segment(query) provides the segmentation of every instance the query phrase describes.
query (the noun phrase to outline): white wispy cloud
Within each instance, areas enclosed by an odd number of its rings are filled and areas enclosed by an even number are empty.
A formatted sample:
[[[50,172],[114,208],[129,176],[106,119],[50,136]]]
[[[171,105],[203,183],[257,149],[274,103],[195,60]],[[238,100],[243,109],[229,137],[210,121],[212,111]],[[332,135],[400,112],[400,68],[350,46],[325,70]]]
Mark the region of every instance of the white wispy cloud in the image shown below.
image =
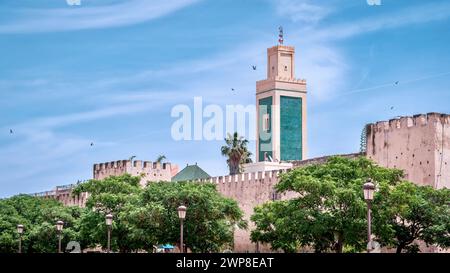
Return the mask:
[[[264,47],[270,46],[270,39],[265,38],[257,42],[246,42],[245,46],[238,46],[233,50],[204,58],[173,63],[156,70],[152,69],[133,72],[127,75],[118,75],[108,78],[97,78],[93,81],[89,81],[88,86],[76,86],[81,83],[73,83],[72,90],[92,90],[98,96],[104,96],[104,101],[134,101],[138,98],[153,97],[163,100],[170,101],[183,89],[188,89],[192,92],[197,93],[204,87],[216,89],[217,81],[225,78],[224,83],[239,77],[253,64],[258,65],[258,72],[262,79],[265,75],[259,72],[266,64]],[[311,96],[318,99],[328,99],[330,94],[335,93],[348,81],[346,75],[349,69],[348,60],[335,44],[336,40],[346,39],[370,32],[406,26],[414,24],[444,19],[450,17],[450,4],[443,3],[439,4],[428,4],[397,10],[393,12],[367,18],[355,19],[351,21],[330,26],[316,26],[311,28],[309,24],[289,33],[289,38],[285,43],[297,45],[297,76],[308,80],[309,91]],[[148,85],[156,80],[180,78],[184,85],[172,90],[159,90],[152,86],[143,91],[130,93],[126,89],[128,84]],[[221,75],[221,78],[201,77],[201,83],[194,84],[198,79],[195,74]],[[125,90],[117,92],[117,96],[111,93],[119,86],[125,86]],[[40,79],[31,83],[45,83],[50,81]],[[51,88],[45,87],[47,91],[60,88],[61,84]],[[326,4],[320,1],[315,2],[317,6]],[[186,97],[190,92],[182,92],[181,96]],[[71,88],[67,85],[65,94],[67,95]],[[234,82],[235,87],[241,83]],[[224,86],[224,90],[230,88]],[[60,92],[54,92],[54,96]],[[208,94],[214,95],[213,91]],[[97,97],[92,99],[97,101]]]
[[[290,18],[294,22],[311,23],[315,23],[319,21],[331,13],[333,10],[330,5],[317,4],[321,1],[303,0],[275,0],[274,3],[275,4],[277,13],[281,16]]]
[[[43,96],[41,92],[53,92],[64,89],[60,96],[80,97],[76,102],[86,111],[33,118],[25,122],[4,127],[5,132],[11,127],[16,129],[18,140],[13,146],[3,145],[0,162],[10,162],[7,169],[26,169],[21,174],[11,173],[10,177],[15,179],[30,178],[41,172],[49,172],[53,166],[36,165],[32,168],[23,168],[36,162],[57,162],[78,154],[85,150],[91,140],[78,136],[72,130],[72,134],[63,134],[58,128],[71,125],[126,115],[133,115],[170,108],[171,104],[191,100],[195,96],[203,96],[205,102],[240,103],[244,100],[254,102],[254,81],[265,77],[265,48],[272,45],[274,37],[264,37],[256,42],[238,46],[234,50],[195,60],[178,62],[158,70],[133,71],[127,75],[102,78],[94,75],[82,85],[78,82],[63,82],[56,85],[53,79],[38,78],[20,83],[37,94],[34,98],[27,93],[24,97],[48,100],[50,96]],[[331,15],[333,11],[325,6],[319,1],[309,1],[277,0],[286,7],[290,7],[290,13],[286,10],[277,10],[278,13],[289,17],[299,29],[288,34],[287,44],[297,45],[297,77],[307,78],[309,96],[317,100],[333,98],[332,94],[343,93],[343,86],[349,82],[348,70],[350,65],[346,55],[335,42],[371,32],[445,19],[450,16],[450,5],[442,3],[438,5],[428,4],[403,9],[373,17],[353,20],[331,26],[322,26],[315,23]],[[128,9],[122,10],[126,4],[109,8],[93,8],[89,15],[78,14],[81,10],[65,10],[67,17],[60,15],[50,15],[50,10],[43,11],[38,17],[36,11],[28,11],[32,16],[26,20],[21,17],[0,26],[0,32],[24,32],[47,31],[108,27],[131,24],[153,19],[183,7],[196,1],[155,1],[161,5],[166,5],[166,12],[148,10],[149,6],[142,1],[130,1]],[[170,81],[173,86],[164,88],[154,84],[155,80]],[[16,84],[2,80],[0,85],[12,90]],[[127,90],[128,83],[140,86],[139,90]],[[258,71],[252,71],[250,65],[258,65]],[[237,89],[236,96],[230,91],[231,86]],[[133,14],[132,8],[137,10],[137,14]],[[112,139],[108,145],[117,140]],[[120,11],[123,15],[114,13]],[[96,146],[101,145],[97,140]]]
[[[104,108],[88,111],[82,112],[51,117],[40,118],[27,123],[19,127],[33,126],[36,127],[54,127],[65,126],[76,123],[85,122],[125,114],[131,114],[141,112],[150,109],[149,105],[145,103],[141,103],[139,104],[128,104]]]
[[[358,19],[350,22],[339,24],[325,28],[317,29],[309,29],[306,38],[311,40],[330,41],[350,38],[359,35],[376,31],[384,30],[402,27],[410,25],[428,23],[430,22],[444,20],[450,18],[450,2],[441,2],[439,3],[429,3],[413,6],[390,12],[384,13],[378,16],[374,16],[362,19]]]
[[[300,58],[297,62],[299,70],[297,73],[299,77],[307,79],[308,89],[309,95],[318,100],[324,100],[329,99],[332,94],[344,87],[346,82],[346,78],[349,68],[348,62],[341,52],[335,47],[325,44],[306,44],[303,51],[299,52]]]
[[[200,0],[172,0],[168,1],[162,0],[130,0],[110,5],[89,6],[83,5],[78,8],[67,7],[63,8],[35,9],[4,10],[3,12],[8,12],[8,19],[3,21],[0,27],[0,33],[17,33],[40,32],[65,31],[114,27],[131,25],[155,19],[167,15],[197,2]]]
[[[81,123],[92,122],[96,120],[136,114],[139,113],[155,111],[155,105],[151,105],[147,102],[133,102],[105,107],[101,107],[94,109],[80,112],[34,118],[18,124],[11,124],[2,128],[1,131],[9,131],[8,127],[14,129],[14,134],[6,136],[9,140],[4,138],[7,142],[1,146],[0,161],[5,163],[4,169],[16,169],[21,171],[9,174],[11,178],[28,183],[32,182],[34,177],[38,176],[43,173],[52,173],[55,169],[64,167],[74,158],[81,159],[83,154],[86,154],[89,150],[116,145],[115,141],[96,139],[96,134],[94,133],[89,137],[85,137],[75,131],[64,132],[61,128],[67,126],[75,125]],[[71,181],[66,182],[54,181],[59,184],[71,182]],[[94,147],[89,146],[91,142],[95,143]],[[32,184],[26,188],[34,188]],[[11,146],[8,141],[13,141]]]
[[[372,32],[381,31],[442,20],[450,18],[450,3],[442,2],[438,4],[432,3],[426,3],[421,5],[404,8],[391,12],[364,18],[355,19],[342,23],[324,27],[312,27],[308,25],[290,33],[288,43],[301,45],[296,49],[301,51],[297,53],[297,66],[300,72],[299,77],[307,79],[311,97],[321,100],[331,99],[336,93],[348,92],[346,84],[355,84],[354,79],[349,81],[348,74],[350,67],[346,55],[339,50],[336,42]],[[367,74],[361,77],[367,77]]]

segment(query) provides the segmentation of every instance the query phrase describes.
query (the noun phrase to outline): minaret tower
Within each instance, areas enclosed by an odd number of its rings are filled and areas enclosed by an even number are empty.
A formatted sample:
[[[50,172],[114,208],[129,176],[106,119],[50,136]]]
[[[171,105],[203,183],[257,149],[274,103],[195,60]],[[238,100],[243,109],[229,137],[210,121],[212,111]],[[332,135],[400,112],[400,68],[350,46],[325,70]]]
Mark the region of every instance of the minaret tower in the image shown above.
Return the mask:
[[[306,125],[306,80],[295,79],[295,48],[291,46],[287,46],[283,45],[284,40],[282,28],[280,26],[279,45],[267,49],[268,64],[267,62],[267,79],[259,81],[256,84],[257,125],[256,158],[257,162],[266,161],[283,161],[302,160],[306,159],[307,152]]]

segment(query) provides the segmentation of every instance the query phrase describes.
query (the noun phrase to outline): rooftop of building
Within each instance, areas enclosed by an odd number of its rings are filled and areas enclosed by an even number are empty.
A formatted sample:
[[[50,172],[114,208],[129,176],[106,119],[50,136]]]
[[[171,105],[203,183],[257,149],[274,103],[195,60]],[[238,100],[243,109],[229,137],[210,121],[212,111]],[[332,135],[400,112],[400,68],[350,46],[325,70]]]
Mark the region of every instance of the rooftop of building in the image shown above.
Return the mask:
[[[201,168],[196,164],[194,165],[188,165],[174,176],[172,179],[173,182],[180,181],[189,181],[201,179],[206,179],[212,177]]]

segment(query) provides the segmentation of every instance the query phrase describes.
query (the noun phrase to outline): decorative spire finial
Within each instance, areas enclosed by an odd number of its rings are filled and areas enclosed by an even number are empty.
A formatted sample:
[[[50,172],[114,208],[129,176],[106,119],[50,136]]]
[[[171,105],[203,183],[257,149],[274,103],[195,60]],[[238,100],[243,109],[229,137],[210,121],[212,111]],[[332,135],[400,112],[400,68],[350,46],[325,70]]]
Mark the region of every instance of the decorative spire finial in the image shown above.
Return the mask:
[[[279,39],[278,41],[280,45],[283,45],[284,37],[283,28],[281,25],[279,28]]]

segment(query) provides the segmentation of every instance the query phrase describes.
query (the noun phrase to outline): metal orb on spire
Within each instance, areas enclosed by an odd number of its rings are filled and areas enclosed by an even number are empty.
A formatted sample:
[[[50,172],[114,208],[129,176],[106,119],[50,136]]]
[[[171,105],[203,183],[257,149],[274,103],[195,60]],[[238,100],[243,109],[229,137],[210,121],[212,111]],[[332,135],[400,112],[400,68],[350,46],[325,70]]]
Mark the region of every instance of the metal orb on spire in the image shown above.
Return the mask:
[[[279,39],[278,41],[280,45],[283,45],[284,39],[283,27],[281,25],[279,28]]]

